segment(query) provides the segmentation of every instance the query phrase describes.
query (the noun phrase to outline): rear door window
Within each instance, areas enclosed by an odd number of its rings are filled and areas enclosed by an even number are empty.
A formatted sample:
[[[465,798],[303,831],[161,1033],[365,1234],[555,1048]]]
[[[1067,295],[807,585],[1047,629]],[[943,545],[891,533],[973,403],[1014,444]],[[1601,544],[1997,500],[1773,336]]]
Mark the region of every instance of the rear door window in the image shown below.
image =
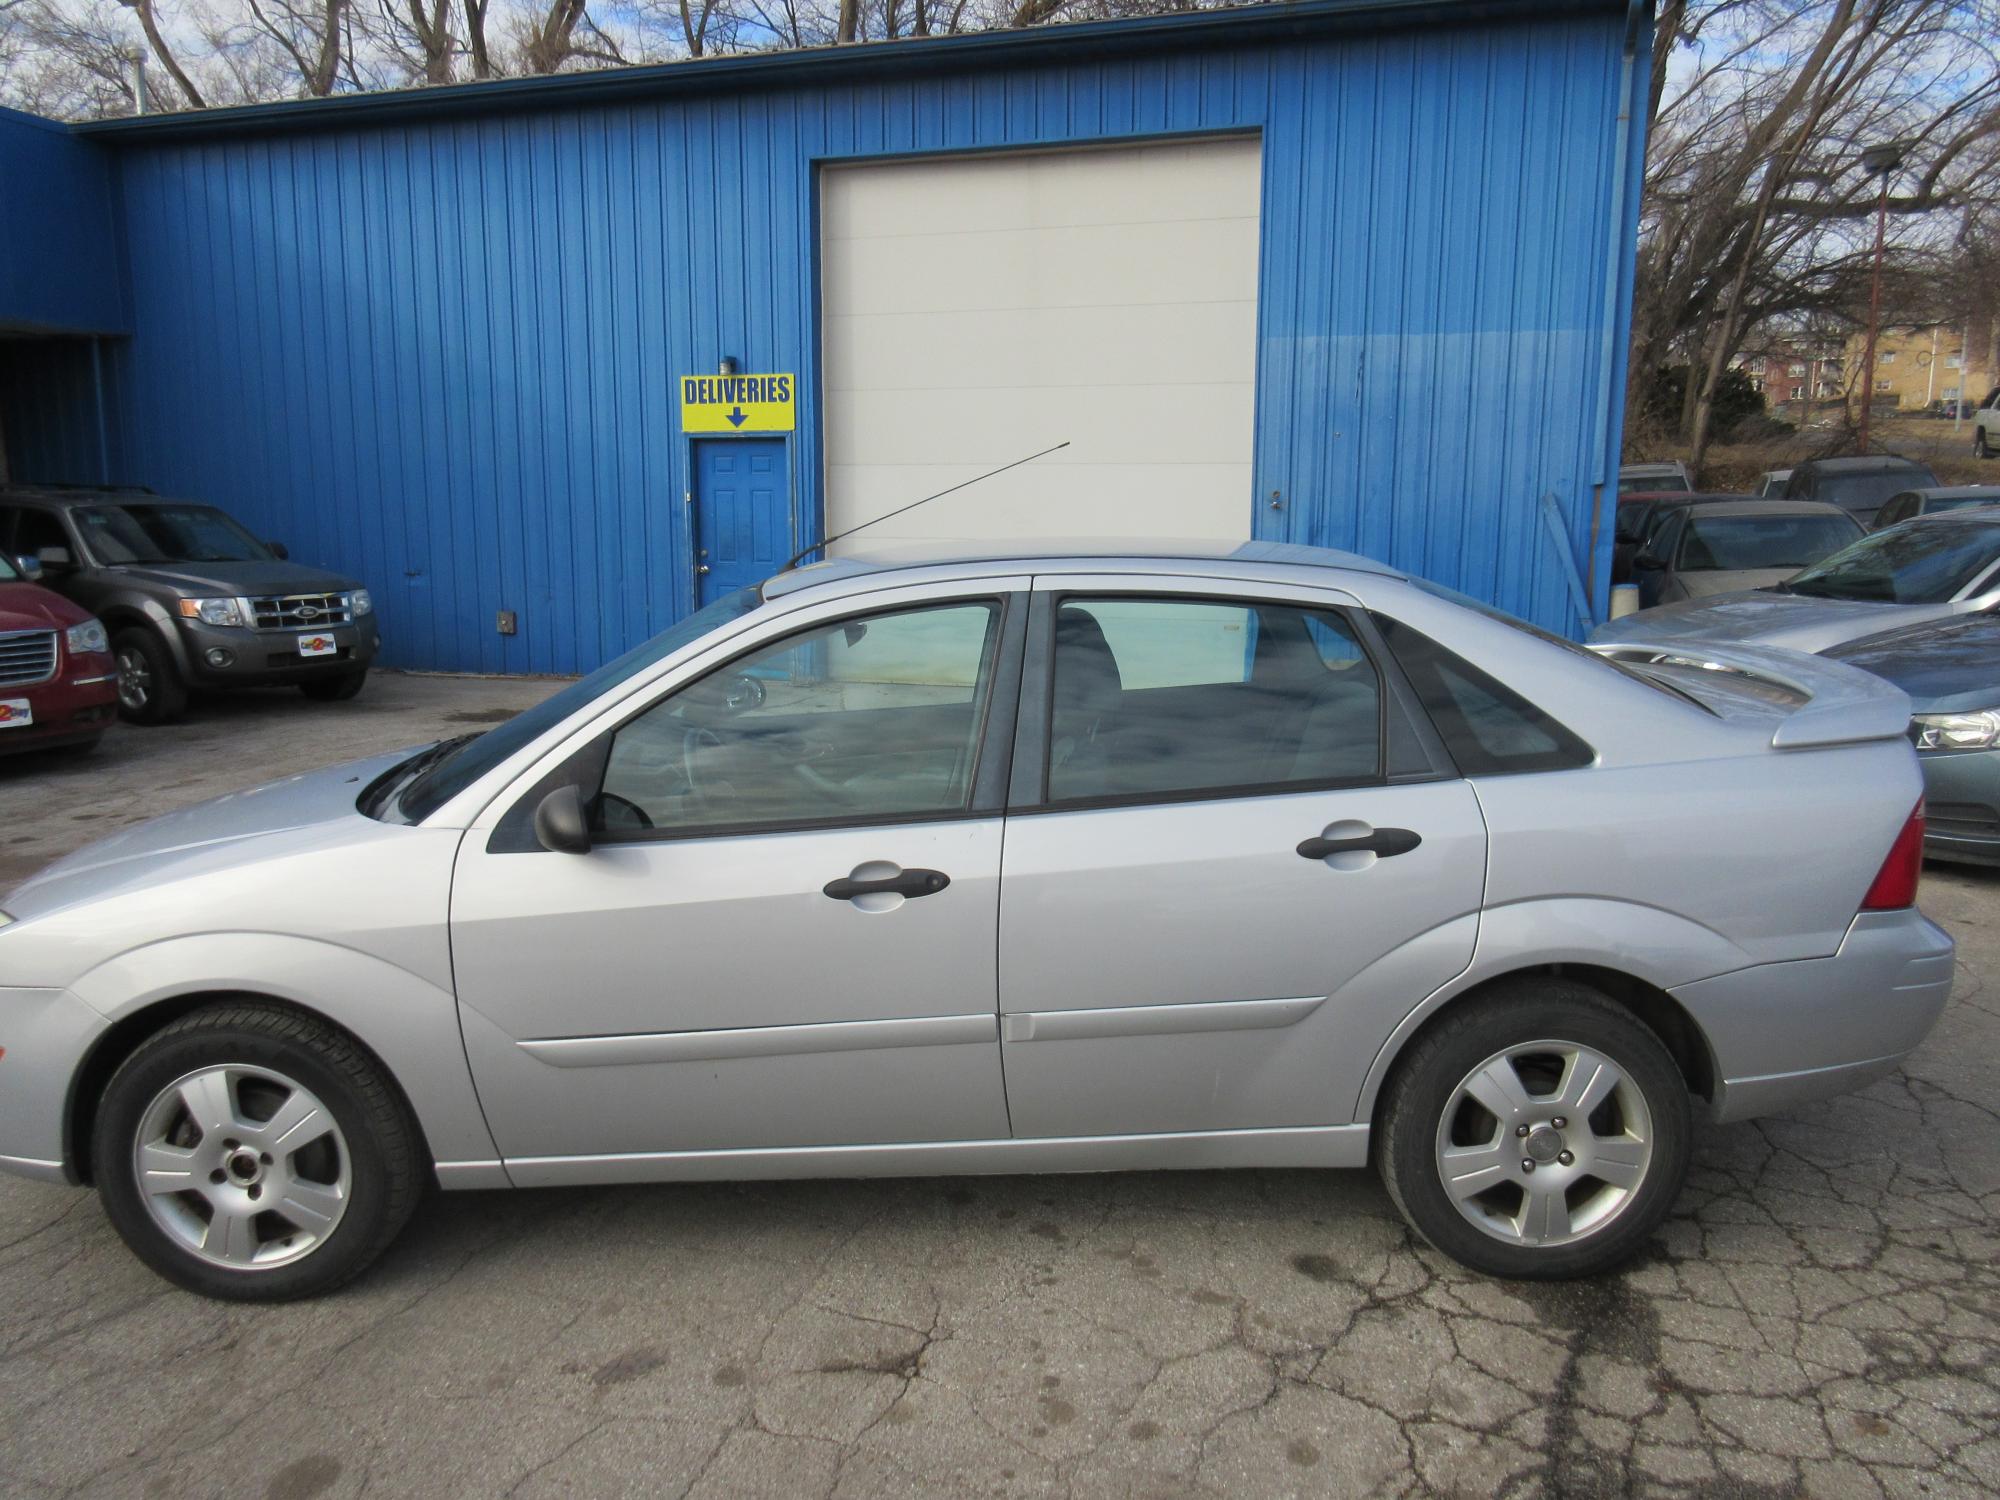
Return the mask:
[[[1335,613],[1270,602],[1064,596],[1055,605],[1047,796],[1050,804],[1196,797],[1372,783],[1382,778],[1383,694],[1379,674],[1346,621]]]

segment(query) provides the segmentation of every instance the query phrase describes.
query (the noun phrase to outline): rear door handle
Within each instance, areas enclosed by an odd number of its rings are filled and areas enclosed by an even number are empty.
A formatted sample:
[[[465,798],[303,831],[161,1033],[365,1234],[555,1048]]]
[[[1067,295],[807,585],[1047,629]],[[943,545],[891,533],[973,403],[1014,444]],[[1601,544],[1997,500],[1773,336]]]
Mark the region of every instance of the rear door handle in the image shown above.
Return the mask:
[[[1385,827],[1363,836],[1330,839],[1322,836],[1309,837],[1297,845],[1296,852],[1302,857],[1313,860],[1321,860],[1341,852],[1368,852],[1384,858],[1400,855],[1416,849],[1423,842],[1416,832],[1405,828]]]
[[[873,894],[893,894],[912,899],[937,893],[945,889],[950,883],[949,877],[939,870],[917,868],[900,871],[895,875],[872,879],[838,878],[827,883],[823,888],[823,894],[832,899],[846,901]]]

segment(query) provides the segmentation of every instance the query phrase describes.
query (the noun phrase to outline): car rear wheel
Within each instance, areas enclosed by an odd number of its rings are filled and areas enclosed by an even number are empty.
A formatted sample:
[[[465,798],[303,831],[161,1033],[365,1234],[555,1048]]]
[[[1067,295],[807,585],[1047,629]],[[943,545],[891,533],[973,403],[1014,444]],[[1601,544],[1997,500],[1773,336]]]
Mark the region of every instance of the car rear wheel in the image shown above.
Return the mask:
[[[368,675],[366,667],[348,673],[310,680],[299,684],[301,692],[311,700],[325,702],[351,700],[362,690]]]
[[[93,1166],[106,1213],[131,1248],[155,1271],[188,1290],[230,1300],[284,1300],[331,1291],[365,1268],[393,1241],[417,1203],[422,1181],[416,1129],[399,1094],[374,1059],[338,1029],[275,1005],[235,1003],[203,1007],[172,1023],[140,1046],[115,1072],[101,1100],[93,1142]]]
[[[1430,1243],[1473,1269],[1504,1278],[1548,1279],[1596,1274],[1619,1264],[1644,1244],[1670,1208],[1686,1176],[1692,1132],[1689,1092],[1674,1060],[1654,1032],[1599,992],[1577,982],[1553,979],[1509,983],[1450,1014],[1413,1044],[1387,1088],[1378,1140],[1378,1164],[1391,1196],[1412,1226]]]
[[[136,627],[121,631],[113,639],[113,653],[117,668],[119,709],[122,717],[138,724],[159,724],[177,717],[185,709],[187,693],[165,647],[151,631]]]

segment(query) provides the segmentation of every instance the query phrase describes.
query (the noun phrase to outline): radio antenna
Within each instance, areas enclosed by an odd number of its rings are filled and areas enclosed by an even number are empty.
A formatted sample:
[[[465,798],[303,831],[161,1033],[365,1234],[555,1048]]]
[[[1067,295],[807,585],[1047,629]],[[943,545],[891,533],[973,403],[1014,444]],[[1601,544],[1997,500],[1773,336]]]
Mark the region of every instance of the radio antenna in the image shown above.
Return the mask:
[[[1066,440],[1051,447],[1017,460],[871,519],[809,545],[791,557],[779,572],[790,571],[809,555],[878,523],[901,515],[922,505],[956,492],[1070,446],[1070,441]]]

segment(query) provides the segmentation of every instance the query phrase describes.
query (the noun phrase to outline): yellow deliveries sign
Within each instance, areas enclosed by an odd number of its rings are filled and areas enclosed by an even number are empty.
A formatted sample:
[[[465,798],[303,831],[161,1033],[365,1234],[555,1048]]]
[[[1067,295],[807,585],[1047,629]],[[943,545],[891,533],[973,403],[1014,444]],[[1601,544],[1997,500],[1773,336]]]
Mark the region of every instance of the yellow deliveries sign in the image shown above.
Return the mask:
[[[682,427],[688,433],[712,433],[794,431],[796,378],[790,373],[684,376],[680,379]]]

